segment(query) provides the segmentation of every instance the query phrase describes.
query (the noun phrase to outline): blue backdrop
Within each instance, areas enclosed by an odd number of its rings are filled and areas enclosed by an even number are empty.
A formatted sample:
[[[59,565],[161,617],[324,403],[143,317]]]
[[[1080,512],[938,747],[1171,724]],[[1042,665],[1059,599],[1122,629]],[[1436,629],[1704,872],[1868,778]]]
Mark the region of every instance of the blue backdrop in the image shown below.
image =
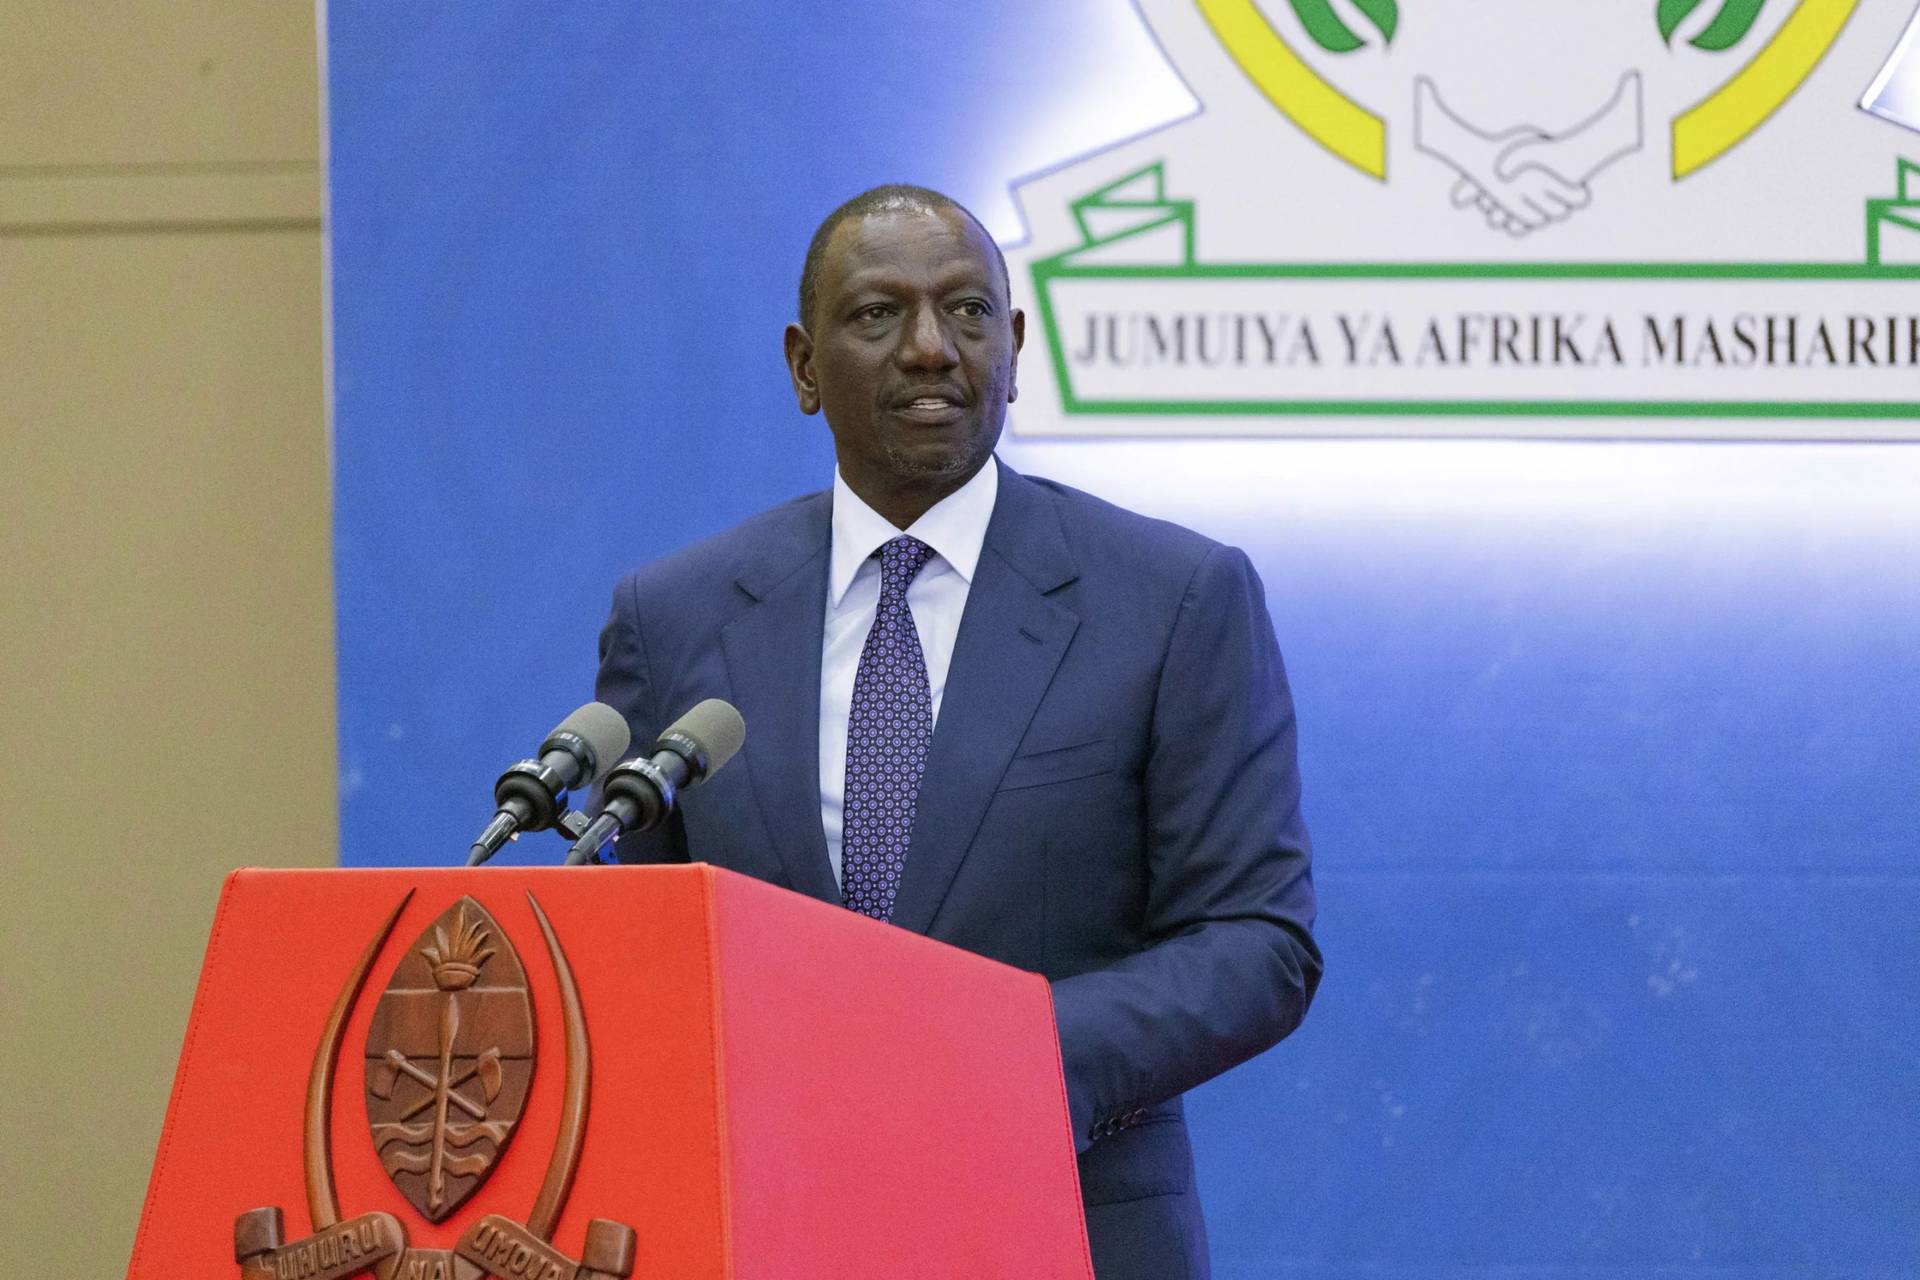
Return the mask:
[[[1019,442],[1006,459],[1246,546],[1263,572],[1298,696],[1309,820],[1316,836],[1328,978],[1302,1032],[1192,1099],[1202,1183],[1221,1277],[1909,1277],[1920,1273],[1920,581],[1920,451],[1893,446],[1455,442]],[[950,190],[1015,237],[1010,180],[1194,107],[1127,6],[1090,0],[940,4],[406,5],[330,0],[327,12],[343,862],[456,862],[487,813],[491,779],[591,692],[595,636],[620,571],[830,478],[825,427],[795,411],[778,350],[807,236],[832,204],[875,181],[910,179]],[[559,842],[522,841],[505,858],[555,858]]]

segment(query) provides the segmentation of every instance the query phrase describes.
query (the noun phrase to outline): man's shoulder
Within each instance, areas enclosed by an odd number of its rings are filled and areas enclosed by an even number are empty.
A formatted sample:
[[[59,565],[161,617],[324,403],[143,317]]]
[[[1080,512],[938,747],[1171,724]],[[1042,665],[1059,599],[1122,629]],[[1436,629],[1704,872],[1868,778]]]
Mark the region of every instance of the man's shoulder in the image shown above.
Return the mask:
[[[1078,559],[1114,565],[1131,575],[1140,575],[1184,587],[1204,561],[1216,552],[1233,550],[1222,543],[1177,523],[1137,512],[1071,486],[1047,478],[1023,475],[1019,479],[1043,491],[1060,517],[1064,534]]]
[[[741,580],[761,580],[799,566],[825,545],[831,510],[831,491],[819,491],[785,502],[638,567],[627,574],[621,585],[643,598],[659,592],[682,596],[719,586],[729,590]]]

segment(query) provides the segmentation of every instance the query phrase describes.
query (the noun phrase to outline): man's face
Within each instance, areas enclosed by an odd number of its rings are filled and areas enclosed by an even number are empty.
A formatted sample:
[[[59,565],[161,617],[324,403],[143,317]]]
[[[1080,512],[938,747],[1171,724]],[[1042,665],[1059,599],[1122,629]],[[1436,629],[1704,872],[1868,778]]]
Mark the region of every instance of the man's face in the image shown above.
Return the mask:
[[[981,231],[960,212],[903,210],[850,218],[834,229],[821,264],[809,329],[793,324],[786,331],[786,356],[802,412],[825,412],[842,472],[852,489],[889,519],[909,521],[970,478],[990,457],[1001,431],[1006,405],[1016,397],[1015,364],[1024,337],[1024,316],[1011,307],[994,252]]]

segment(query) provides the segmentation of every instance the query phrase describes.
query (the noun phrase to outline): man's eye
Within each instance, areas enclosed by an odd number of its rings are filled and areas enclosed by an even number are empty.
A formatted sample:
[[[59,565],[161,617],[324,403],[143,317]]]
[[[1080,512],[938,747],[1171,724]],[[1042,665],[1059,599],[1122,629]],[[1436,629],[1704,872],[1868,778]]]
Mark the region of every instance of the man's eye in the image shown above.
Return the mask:
[[[855,320],[861,322],[877,321],[886,318],[890,313],[890,308],[883,304],[872,304],[858,310],[854,316]]]
[[[977,298],[961,300],[954,308],[959,314],[972,318],[983,318],[991,314],[991,309],[985,301]]]

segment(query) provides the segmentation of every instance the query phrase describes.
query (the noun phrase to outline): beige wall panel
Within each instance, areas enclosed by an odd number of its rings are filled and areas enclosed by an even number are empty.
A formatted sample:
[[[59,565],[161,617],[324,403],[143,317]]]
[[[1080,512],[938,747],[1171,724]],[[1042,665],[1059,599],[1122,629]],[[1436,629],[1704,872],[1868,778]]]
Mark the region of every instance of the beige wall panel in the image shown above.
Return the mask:
[[[0,420],[8,463],[0,474],[0,563],[6,567],[0,647],[0,752],[27,767],[0,771],[0,944],[4,1107],[0,1168],[0,1275],[112,1276],[124,1270],[220,877],[235,864],[331,864],[336,832],[329,484],[322,402],[320,236],[311,225],[292,230],[0,235]],[[46,1249],[65,1255],[53,1271],[28,1261]]]
[[[34,231],[67,234],[107,229],[179,230],[189,227],[258,229],[267,225],[312,229],[321,200],[321,178],[317,162],[300,161],[240,167],[179,169],[0,170],[0,234]]]
[[[334,857],[336,810],[328,467],[322,366],[316,49],[313,6],[281,0],[0,0],[0,752],[25,764],[0,775],[0,1276],[111,1276],[123,1273],[220,878],[237,864],[328,864]]]
[[[6,0],[0,7],[0,166],[111,166],[199,163],[227,164],[317,159],[318,143],[314,5],[275,0]]]

